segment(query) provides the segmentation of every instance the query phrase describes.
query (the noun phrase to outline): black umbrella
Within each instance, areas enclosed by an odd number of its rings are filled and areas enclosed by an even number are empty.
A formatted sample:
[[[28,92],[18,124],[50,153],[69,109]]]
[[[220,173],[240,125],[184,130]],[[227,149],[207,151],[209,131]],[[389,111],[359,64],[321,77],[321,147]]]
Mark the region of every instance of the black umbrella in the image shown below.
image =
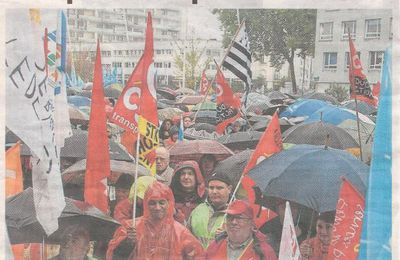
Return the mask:
[[[175,99],[177,95],[177,94],[173,89],[166,87],[161,87],[156,89],[156,92],[165,98],[171,100],[175,100]]]
[[[187,140],[214,140],[218,138],[220,136],[215,132],[210,133],[205,130],[197,130],[194,128],[188,128],[184,130],[184,138]]]
[[[65,198],[66,205],[58,220],[59,226],[58,230],[48,237],[36,217],[35,209],[33,199],[33,191],[31,187],[22,192],[6,200],[5,213],[7,228],[11,244],[30,243],[42,243],[43,239],[47,243],[59,243],[63,232],[70,224],[81,224],[87,227],[90,234],[91,240],[107,240],[111,238],[115,230],[119,226],[118,222],[95,207],[85,202],[74,200],[69,198]]]
[[[211,133],[215,132],[216,128],[216,126],[211,124],[205,123],[195,123],[192,127],[196,129],[197,131],[204,130],[209,133]]]
[[[258,121],[252,126],[253,130],[257,131],[261,131],[261,132],[265,131],[265,130],[268,125],[270,121],[270,117],[269,119],[263,119],[265,120]],[[282,133],[286,131],[287,129],[291,128],[294,124],[289,121],[289,120],[282,118],[279,119],[280,128]]]
[[[104,96],[106,97],[115,98],[115,99],[119,98],[119,97],[121,93],[122,92],[117,89],[109,87],[108,87],[104,89]]]
[[[196,123],[206,123],[214,125],[216,125],[216,111],[205,111],[201,110],[197,112]]]
[[[330,95],[325,93],[315,92],[313,93],[311,93],[306,95],[305,94],[303,98],[308,99],[315,99],[325,101],[330,103],[334,105],[338,105],[339,104],[338,100],[334,97]]]
[[[359,146],[355,139],[348,133],[343,129],[337,126],[319,121],[319,122],[308,123],[304,123],[294,126],[284,133],[282,137],[284,143],[302,144],[321,145],[327,145],[332,148],[344,150],[351,148],[355,148],[359,147]]]
[[[348,152],[331,148],[324,148],[323,146],[301,145],[297,145],[292,148],[273,155],[256,165],[248,174],[256,183],[264,193],[264,202],[267,207],[273,207],[275,198],[279,198],[295,202],[319,212],[323,212],[335,210],[342,181],[341,177],[344,176],[348,180],[358,189],[361,194],[365,194],[368,181],[369,167]]]
[[[374,115],[377,113],[377,109],[373,106],[363,101],[359,100],[357,102],[357,107],[359,112],[365,115]],[[356,111],[356,105],[354,100],[350,100],[342,104],[343,107]]]
[[[218,175],[220,175],[227,176],[232,182],[234,188],[237,184],[241,176],[243,171],[249,160],[253,152],[253,150],[251,150],[247,149],[247,150],[242,151],[231,156],[226,159],[221,161],[216,165],[215,172]]]
[[[261,137],[263,133],[262,132],[254,131],[250,131],[246,132],[240,132],[224,135],[217,139],[217,141],[218,141],[226,146],[232,150],[238,150],[253,149],[257,146],[258,142]]]
[[[76,130],[74,129],[71,137],[65,139],[64,147],[61,148],[60,157],[63,158],[79,158],[81,159],[86,158],[86,153],[88,137],[88,131]],[[109,139],[109,143],[110,159],[117,160],[128,161],[132,161],[132,160],[128,153],[115,142]],[[10,144],[15,142],[20,139],[11,131],[6,134],[6,143]],[[26,145],[22,145],[21,155],[31,155],[31,151]]]

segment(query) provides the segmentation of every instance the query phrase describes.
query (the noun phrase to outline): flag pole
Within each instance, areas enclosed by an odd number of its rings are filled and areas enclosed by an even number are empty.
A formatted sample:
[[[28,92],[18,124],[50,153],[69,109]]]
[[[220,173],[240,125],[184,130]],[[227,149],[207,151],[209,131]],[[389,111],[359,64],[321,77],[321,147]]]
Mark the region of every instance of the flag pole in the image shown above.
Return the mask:
[[[349,67],[350,73],[350,87],[352,91],[352,93],[355,93],[354,97],[356,113],[357,123],[357,127],[358,137],[360,149],[360,157],[361,161],[363,161],[362,146],[360,130],[360,122],[358,108],[357,94],[355,89],[354,88],[354,76],[352,72],[353,62],[353,57],[351,51],[351,39],[350,30],[348,29],[349,44],[350,50],[349,54],[350,58],[350,63]]]
[[[136,155],[135,170],[134,185],[134,189],[133,208],[133,217],[132,215],[133,226],[135,226],[136,222],[136,216],[137,192],[137,184],[138,174],[139,156],[140,138],[140,131],[138,131],[138,135],[136,149]]]
[[[234,40],[238,34],[241,28],[244,24],[245,21],[243,20],[242,22],[235,33],[234,37],[233,37],[231,42],[221,62],[220,63],[219,67],[221,67],[231,49],[234,42]],[[209,91],[211,87],[215,81],[216,77],[216,74],[215,74],[212,80],[207,89],[203,99],[200,106],[201,107],[204,102],[205,102],[208,95]],[[196,111],[193,121],[194,123],[196,119],[199,111],[200,110]],[[214,58],[214,62],[217,64],[215,60]]]

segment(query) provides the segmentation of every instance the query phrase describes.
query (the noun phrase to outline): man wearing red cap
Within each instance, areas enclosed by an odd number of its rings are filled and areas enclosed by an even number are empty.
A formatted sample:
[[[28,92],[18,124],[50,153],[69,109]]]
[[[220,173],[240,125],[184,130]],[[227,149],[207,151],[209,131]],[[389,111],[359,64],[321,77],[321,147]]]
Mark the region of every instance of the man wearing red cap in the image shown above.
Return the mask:
[[[267,240],[265,236],[255,228],[253,211],[251,207],[247,202],[240,200],[235,200],[228,208],[226,212],[227,213],[226,224],[226,233],[224,233],[210,244],[206,253],[206,259],[214,260],[221,259],[236,259],[240,260],[251,259],[278,260],[273,250],[266,241]]]

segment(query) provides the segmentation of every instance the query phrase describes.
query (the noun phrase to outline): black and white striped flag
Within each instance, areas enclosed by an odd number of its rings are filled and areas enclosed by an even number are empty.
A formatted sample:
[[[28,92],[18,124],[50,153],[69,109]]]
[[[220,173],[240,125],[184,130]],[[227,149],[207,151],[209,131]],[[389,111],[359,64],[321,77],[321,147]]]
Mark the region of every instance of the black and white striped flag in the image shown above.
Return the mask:
[[[245,26],[245,22],[242,23],[235,38],[233,39],[232,44],[230,48],[222,65],[224,67],[230,71],[244,82],[246,86],[246,97],[250,89],[252,83],[251,60],[250,46],[249,39]]]

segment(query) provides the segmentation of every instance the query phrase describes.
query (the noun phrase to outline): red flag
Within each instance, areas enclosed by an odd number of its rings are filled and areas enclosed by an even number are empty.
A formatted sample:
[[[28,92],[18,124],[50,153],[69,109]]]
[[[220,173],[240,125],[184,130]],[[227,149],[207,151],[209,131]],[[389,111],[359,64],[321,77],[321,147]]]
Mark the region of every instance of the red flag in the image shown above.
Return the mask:
[[[363,96],[361,95],[357,95],[357,99],[365,102],[375,107],[378,107],[379,101],[380,86],[380,82],[378,81],[377,83],[373,85],[372,93],[373,99],[371,99],[368,97]]]
[[[240,100],[234,96],[233,92],[229,84],[226,80],[222,72],[217,65],[217,73],[216,78],[217,88],[216,92],[217,96],[217,120],[216,133],[222,134],[227,126],[238,118],[240,117],[239,108],[240,110]]]
[[[331,242],[327,259],[357,259],[358,255],[362,225],[364,214],[365,201],[362,195],[352,186],[350,182],[343,178],[343,180],[336,209],[335,223],[334,223]]]
[[[157,104],[156,100],[155,81],[155,71],[153,61],[154,48],[153,47],[153,34],[151,13],[149,11],[147,20],[146,39],[144,53],[140,59],[132,73],[113,110],[111,121],[123,128],[131,131],[135,131],[139,122],[139,115],[145,118],[153,124],[158,126]],[[143,103],[144,109],[141,109]]]
[[[275,112],[267,128],[263,134],[256,147],[256,148],[251,157],[243,172],[245,174],[257,164],[260,160],[270,156],[275,153],[282,151],[283,147],[282,144],[282,140],[279,122],[278,114],[279,113]]]
[[[356,95],[358,99],[361,95],[365,99],[369,99],[368,103],[374,102],[374,97],[373,99],[371,88],[367,79],[365,75],[362,70],[362,65],[357,53],[350,35],[349,35],[350,59],[349,72],[350,90],[350,94],[351,98],[356,98]]]
[[[85,178],[85,188],[84,193],[85,201],[106,213],[108,212],[107,182],[107,178],[110,174],[109,144],[108,140],[106,124],[106,115],[104,98],[102,70],[100,50],[100,46],[98,41],[94,72],[94,76],[92,92],[91,110],[90,117],[88,134],[87,155],[87,162]]]
[[[200,93],[198,94],[203,95],[204,95],[208,92],[207,91],[209,85],[209,82],[206,76],[205,71],[206,70],[203,70],[201,80],[200,89]]]
[[[155,86],[155,70],[153,60],[154,53],[152,19],[151,13],[149,11],[147,20],[146,37],[144,52],[137,65],[130,77],[113,110],[111,120],[113,122],[129,131],[138,132],[142,135],[140,139],[139,162],[155,174],[155,149],[158,145],[158,123],[157,104]]]

